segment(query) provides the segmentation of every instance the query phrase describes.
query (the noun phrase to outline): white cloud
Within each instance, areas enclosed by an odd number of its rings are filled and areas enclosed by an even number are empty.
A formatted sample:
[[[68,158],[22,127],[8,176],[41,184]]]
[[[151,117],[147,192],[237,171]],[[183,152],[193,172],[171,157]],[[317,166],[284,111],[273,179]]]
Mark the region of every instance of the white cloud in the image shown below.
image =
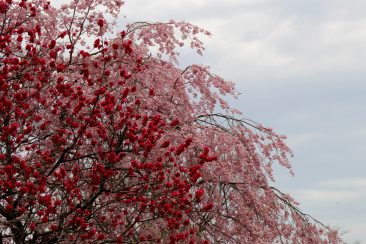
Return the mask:
[[[366,186],[366,178],[363,178],[357,177],[355,178],[347,178],[335,179],[327,180],[320,182],[320,186],[329,188],[344,189],[342,190],[348,189],[348,192],[357,192],[361,195],[366,196],[366,190],[365,192]]]
[[[291,136],[288,141],[292,146],[293,147],[300,147],[305,146],[322,137],[322,135],[318,133],[302,133],[304,134],[299,134]]]
[[[366,178],[344,178],[342,179],[335,179],[322,181],[315,187],[308,189],[293,189],[292,195],[301,203],[300,207],[304,212],[308,213],[327,224],[340,229],[341,233],[345,233],[343,237],[348,243],[352,243],[355,241],[366,241],[364,230],[366,229],[366,211],[364,204],[366,201],[366,194],[365,190],[366,184]]]
[[[338,190],[313,189],[310,189],[306,190],[302,190],[296,191],[295,189],[294,194],[297,196],[297,200],[301,203],[302,202],[306,202],[306,203],[311,205],[316,204],[326,204],[330,203],[334,204],[339,202],[340,201],[350,201],[361,200],[359,199],[366,196],[364,196],[360,195],[359,192],[354,191]]]

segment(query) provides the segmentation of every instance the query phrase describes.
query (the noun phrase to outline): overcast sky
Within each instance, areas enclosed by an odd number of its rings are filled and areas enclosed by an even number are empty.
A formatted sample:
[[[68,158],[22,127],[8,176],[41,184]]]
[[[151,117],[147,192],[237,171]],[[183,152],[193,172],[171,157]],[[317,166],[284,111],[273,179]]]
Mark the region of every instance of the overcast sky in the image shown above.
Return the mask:
[[[206,40],[206,52],[203,58],[186,49],[182,53],[182,64],[199,63],[211,66],[213,72],[235,82],[238,89],[242,94],[237,101],[231,100],[231,104],[242,111],[244,116],[274,128],[278,132],[289,137],[288,144],[293,149],[295,156],[292,161],[296,177],[292,177],[285,171],[280,169],[276,171],[277,179],[276,183],[282,190],[291,194],[300,202],[303,210],[324,222],[349,232],[343,236],[350,244],[357,240],[366,244],[366,110],[366,68],[366,1],[361,0],[220,0],[127,0],[122,14],[126,16],[121,23],[139,20],[166,21],[172,19],[189,21],[212,32],[213,36]]]

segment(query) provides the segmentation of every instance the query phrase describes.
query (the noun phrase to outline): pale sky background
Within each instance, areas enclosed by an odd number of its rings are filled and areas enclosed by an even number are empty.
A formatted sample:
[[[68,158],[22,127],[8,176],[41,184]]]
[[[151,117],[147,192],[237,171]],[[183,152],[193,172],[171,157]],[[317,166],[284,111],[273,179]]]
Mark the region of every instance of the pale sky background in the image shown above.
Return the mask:
[[[324,222],[348,232],[343,236],[350,244],[359,241],[366,244],[366,85],[366,0],[186,0],[127,0],[122,13],[126,18],[121,21],[120,29],[127,22],[142,20],[158,21],[183,20],[196,24],[212,32],[213,36],[205,41],[207,49],[203,58],[186,49],[181,52],[182,64],[199,63],[211,66],[212,72],[236,83],[238,89],[242,94],[237,101],[230,100],[232,105],[243,112],[243,116],[262,123],[289,137],[288,143],[295,153],[292,163],[296,177],[291,177],[289,173],[281,169],[276,170],[277,181],[275,185],[294,196],[301,204],[301,209]]]

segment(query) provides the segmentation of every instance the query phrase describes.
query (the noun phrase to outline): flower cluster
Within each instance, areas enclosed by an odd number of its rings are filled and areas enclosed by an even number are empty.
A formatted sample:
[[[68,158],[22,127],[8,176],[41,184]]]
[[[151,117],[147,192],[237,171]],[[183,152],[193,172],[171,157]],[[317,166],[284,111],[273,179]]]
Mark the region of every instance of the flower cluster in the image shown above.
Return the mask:
[[[217,105],[228,112],[232,111],[221,96],[226,94],[237,95],[232,84],[210,73],[207,67],[193,65],[184,70],[176,68],[177,48],[184,45],[184,40],[191,40],[190,46],[200,54],[204,48],[198,36],[210,34],[194,25],[183,22],[155,23],[141,22],[129,25],[114,38],[108,36],[114,25],[109,19],[116,18],[123,0],[72,1],[56,10],[47,0],[0,0],[0,7],[0,158],[0,239],[5,243],[116,243],[158,242],[165,243],[270,243],[283,240],[295,243],[337,243],[341,241],[335,231],[311,221],[297,209],[293,200],[269,186],[271,164],[275,162],[290,168],[287,157],[290,152],[280,136],[264,127],[252,127],[240,120],[214,113]],[[157,53],[150,54],[150,46],[157,46]]]

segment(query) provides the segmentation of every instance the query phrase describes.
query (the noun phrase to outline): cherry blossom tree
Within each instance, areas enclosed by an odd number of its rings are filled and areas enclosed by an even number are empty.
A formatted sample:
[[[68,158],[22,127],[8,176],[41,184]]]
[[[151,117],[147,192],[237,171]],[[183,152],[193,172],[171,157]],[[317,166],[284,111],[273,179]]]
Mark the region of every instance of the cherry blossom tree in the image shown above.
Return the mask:
[[[0,0],[0,7],[0,216],[0,243],[216,243],[342,243],[337,231],[324,225],[298,209],[297,204],[290,196],[269,185],[273,181],[272,164],[277,163],[291,170],[288,158],[292,154],[284,142],[285,138],[268,128],[249,120],[239,119],[240,113],[228,106],[224,99],[225,95],[237,96],[233,84],[211,73],[207,67],[193,64],[184,69],[179,68],[177,48],[187,44],[200,55],[204,49],[199,37],[210,33],[189,23],[172,21],[165,23],[137,22],[126,26],[115,34],[117,16],[123,4],[123,0],[74,0],[56,9],[44,0]]]

